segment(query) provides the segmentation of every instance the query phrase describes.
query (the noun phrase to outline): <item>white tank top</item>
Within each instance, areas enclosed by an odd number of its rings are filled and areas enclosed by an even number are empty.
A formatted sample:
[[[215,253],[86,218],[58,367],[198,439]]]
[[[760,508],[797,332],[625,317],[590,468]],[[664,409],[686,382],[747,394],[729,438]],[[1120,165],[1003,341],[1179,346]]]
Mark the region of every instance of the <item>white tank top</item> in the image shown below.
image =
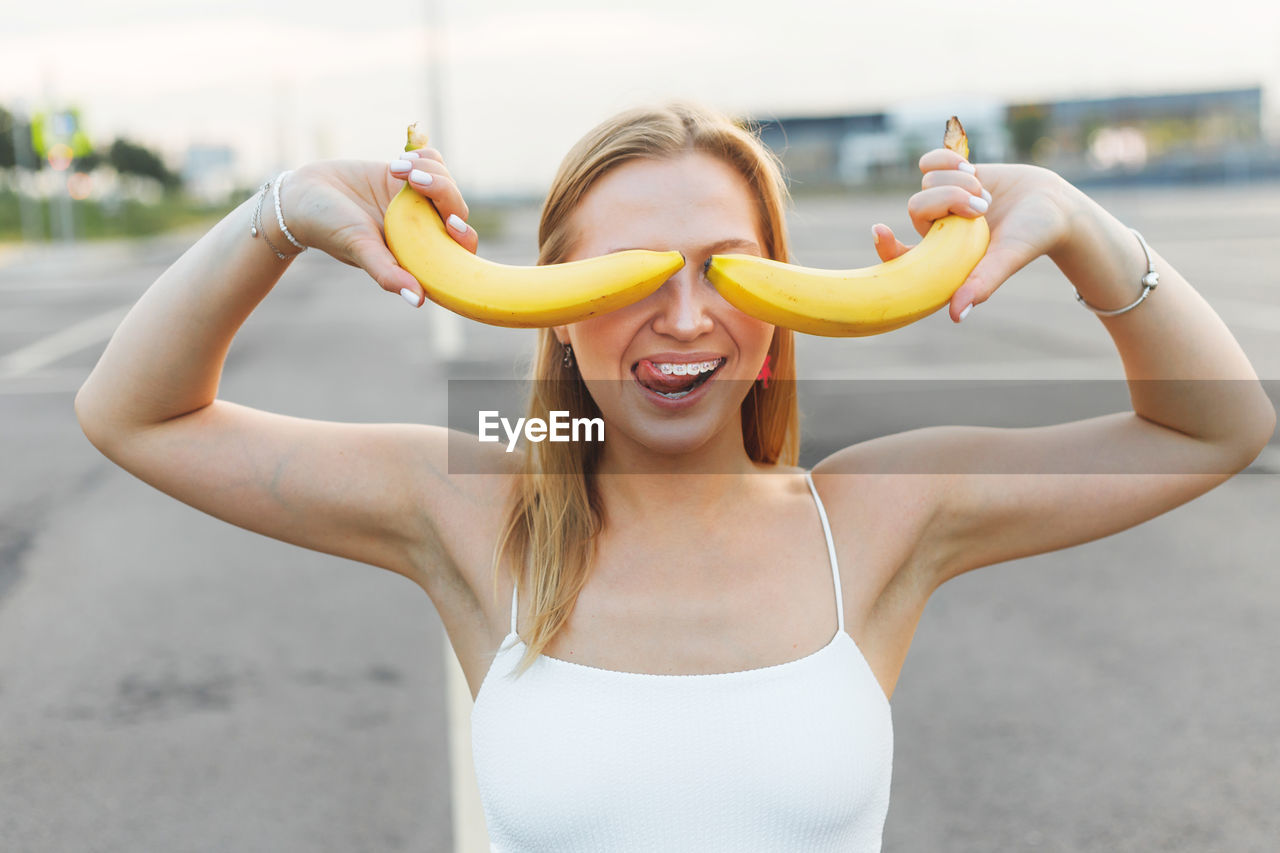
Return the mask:
[[[845,630],[836,555],[824,506],[806,472],[826,537],[839,625],[828,645],[800,659],[766,667],[725,673],[674,675],[614,671],[542,655],[517,679],[511,674],[526,646],[517,633],[518,591],[513,591],[511,627],[480,687],[471,715],[474,764],[492,850],[507,853],[599,851],[754,851],[836,851],[852,853],[879,851],[889,802],[893,744],[890,703],[854,640]]]

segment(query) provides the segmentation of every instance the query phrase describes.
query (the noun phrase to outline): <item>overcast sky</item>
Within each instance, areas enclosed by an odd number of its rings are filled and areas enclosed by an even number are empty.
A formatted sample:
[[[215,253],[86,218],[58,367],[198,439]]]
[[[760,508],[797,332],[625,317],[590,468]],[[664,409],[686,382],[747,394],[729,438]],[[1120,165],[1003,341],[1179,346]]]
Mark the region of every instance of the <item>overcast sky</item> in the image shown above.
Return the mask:
[[[651,0],[629,11],[595,2],[435,2],[438,27],[431,28],[428,0],[389,0],[367,5],[341,0],[287,0],[266,11],[248,0],[190,3],[167,0],[62,0],[53,6],[11,3],[0,21],[0,103],[38,108],[52,101],[80,105],[91,137],[102,141],[128,134],[178,157],[193,140],[232,144],[248,183],[281,166],[334,156],[387,159],[401,147],[406,123],[424,117],[466,191],[544,190],[567,147],[594,124],[621,108],[673,96],[696,98],[727,110],[762,115],[873,110],[903,104],[949,105],[983,97],[1018,100],[1263,86],[1269,122],[1280,121],[1280,5],[1272,0],[1218,0],[1211,4],[1125,0],[1080,0],[1052,5],[1025,0],[956,0],[952,2],[703,2]],[[438,59],[444,116],[430,116],[428,83],[433,57]]]

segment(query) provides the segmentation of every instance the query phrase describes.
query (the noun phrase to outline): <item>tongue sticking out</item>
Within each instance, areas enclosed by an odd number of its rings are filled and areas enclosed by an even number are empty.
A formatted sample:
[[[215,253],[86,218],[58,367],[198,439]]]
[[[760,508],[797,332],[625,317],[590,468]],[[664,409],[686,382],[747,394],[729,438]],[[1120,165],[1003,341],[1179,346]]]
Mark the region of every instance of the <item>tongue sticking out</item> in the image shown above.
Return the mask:
[[[688,390],[710,374],[685,375],[665,374],[653,363],[647,359],[641,359],[635,370],[635,374],[639,382],[649,389],[663,393],[670,393]]]

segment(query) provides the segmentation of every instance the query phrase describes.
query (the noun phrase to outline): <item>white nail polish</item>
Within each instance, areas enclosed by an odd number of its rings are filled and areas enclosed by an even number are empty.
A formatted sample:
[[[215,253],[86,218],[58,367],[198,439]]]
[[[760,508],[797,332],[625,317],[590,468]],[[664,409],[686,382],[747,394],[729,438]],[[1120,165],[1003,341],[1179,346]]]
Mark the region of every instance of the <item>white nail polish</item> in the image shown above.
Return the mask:
[[[969,314],[973,307],[973,303],[972,302],[966,306],[959,315],[959,319],[962,321]]]
[[[465,234],[468,230],[468,224],[455,214],[451,214],[447,221],[448,225],[460,234]]]
[[[985,199],[974,196],[970,196],[968,202],[973,209],[980,213],[985,213],[989,207],[988,203]]]
[[[878,233],[874,227],[872,227],[873,243],[878,246],[880,238]]]
[[[404,288],[399,292],[405,300],[414,307],[419,307],[419,298],[416,292],[409,288]]]
[[[959,170],[972,174],[976,174],[976,168],[966,160],[962,160],[958,166]]]
[[[393,172],[406,172],[412,169],[412,165],[408,160],[398,159],[390,162],[390,170]]]
[[[987,190],[983,189],[982,192],[982,196],[989,204],[992,200],[992,196]]]
[[[417,169],[413,169],[409,175],[409,180],[422,186],[430,186],[433,181],[432,176],[427,172]]]

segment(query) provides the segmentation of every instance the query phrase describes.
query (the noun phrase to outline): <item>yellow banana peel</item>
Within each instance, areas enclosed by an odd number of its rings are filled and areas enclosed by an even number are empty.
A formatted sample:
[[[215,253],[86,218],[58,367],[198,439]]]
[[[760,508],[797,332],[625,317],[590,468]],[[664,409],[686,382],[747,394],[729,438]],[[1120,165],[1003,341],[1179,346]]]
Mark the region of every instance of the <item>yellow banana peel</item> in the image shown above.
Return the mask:
[[[629,250],[572,262],[538,266],[510,266],[487,261],[469,252],[451,237],[432,202],[406,184],[388,205],[383,224],[386,243],[399,264],[419,281],[429,299],[454,312],[486,324],[519,328],[544,327],[573,323],[628,305],[651,294],[684,265],[684,256],[678,251]],[[415,125],[409,126],[407,150],[423,147],[428,141]]]
[[[845,270],[824,270],[783,263],[750,255],[715,255],[707,262],[707,277],[727,301],[744,312],[771,323],[805,333],[823,336],[865,336],[888,332],[921,319],[947,304],[985,253],[991,236],[984,217],[973,218],[951,215],[935,221],[920,243],[899,257],[871,267]],[[968,158],[967,135],[954,115],[948,122],[943,145]]]

